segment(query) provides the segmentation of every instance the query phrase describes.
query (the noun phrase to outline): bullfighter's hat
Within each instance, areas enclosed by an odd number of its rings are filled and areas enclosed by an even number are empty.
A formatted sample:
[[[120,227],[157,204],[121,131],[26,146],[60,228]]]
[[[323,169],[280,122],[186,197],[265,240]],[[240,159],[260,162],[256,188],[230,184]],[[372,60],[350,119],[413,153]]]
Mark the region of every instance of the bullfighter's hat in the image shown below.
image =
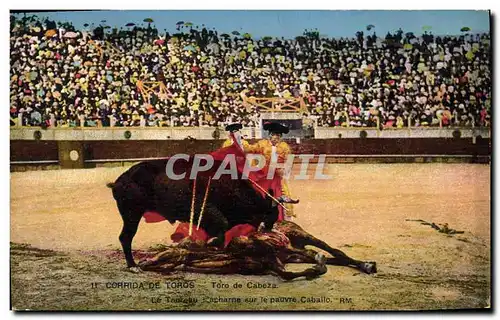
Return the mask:
[[[276,122],[265,122],[263,125],[263,129],[267,131],[269,131],[270,134],[286,134],[289,132],[289,128]]]
[[[233,132],[237,131],[241,129],[242,129],[242,124],[238,123],[234,123],[227,125],[225,128],[226,131]]]

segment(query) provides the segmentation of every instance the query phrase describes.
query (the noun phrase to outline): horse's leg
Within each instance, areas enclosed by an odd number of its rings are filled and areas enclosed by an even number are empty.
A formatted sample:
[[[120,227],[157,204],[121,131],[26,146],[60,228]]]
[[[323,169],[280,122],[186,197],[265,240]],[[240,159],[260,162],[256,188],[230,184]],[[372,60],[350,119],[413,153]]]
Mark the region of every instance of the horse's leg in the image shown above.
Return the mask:
[[[331,257],[325,257],[319,252],[309,249],[301,249],[293,248],[288,250],[286,261],[288,263],[314,263],[318,261],[318,259],[324,259],[324,262],[328,265],[344,266],[353,267],[361,270],[367,273],[373,273],[377,271],[369,268],[374,267],[368,262],[356,261],[357,265],[352,264],[348,264],[347,260],[343,258]],[[364,267],[367,271],[363,270]]]
[[[270,269],[270,272],[280,277],[285,280],[292,280],[296,278],[304,276],[307,280],[311,280],[320,276],[327,272],[327,268],[325,264],[323,259],[314,266],[310,268],[305,269],[304,271],[296,272],[286,271],[283,263],[279,258],[275,257],[268,265]]]
[[[326,257],[322,253],[309,249],[303,249],[295,248],[290,246],[282,251],[279,256],[283,262],[288,263],[312,263],[310,264],[319,263],[326,263]]]
[[[301,227],[294,223],[289,221],[282,221],[276,225],[276,228],[287,236],[290,240],[293,247],[301,249],[304,249],[306,245],[314,246],[331,254],[334,258],[327,259],[327,264],[353,267],[369,274],[376,273],[376,262],[367,262],[356,260],[351,258],[341,251],[330,246],[325,242],[304,231]]]

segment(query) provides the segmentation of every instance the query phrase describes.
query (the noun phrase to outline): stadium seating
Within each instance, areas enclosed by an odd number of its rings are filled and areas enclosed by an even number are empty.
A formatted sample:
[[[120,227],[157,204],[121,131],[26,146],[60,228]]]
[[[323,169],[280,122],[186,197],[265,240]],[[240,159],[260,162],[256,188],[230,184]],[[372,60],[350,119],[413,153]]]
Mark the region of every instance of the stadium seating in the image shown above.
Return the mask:
[[[241,122],[245,126],[258,126],[259,109],[248,98],[302,98],[308,111],[304,116],[317,119],[318,126],[372,127],[377,125],[398,128],[413,126],[489,126],[491,102],[490,34],[469,34],[439,37],[426,33],[418,37],[400,30],[382,38],[373,33],[364,36],[360,31],[352,38],[320,38],[318,34],[308,33],[287,40],[273,37],[253,38],[250,34],[230,35],[203,28],[185,27],[176,34],[169,34],[148,26],[108,29],[98,28],[77,30],[69,23],[63,24],[33,19],[11,20],[10,50],[10,105],[11,125],[55,127],[100,126],[219,126],[229,122]]]

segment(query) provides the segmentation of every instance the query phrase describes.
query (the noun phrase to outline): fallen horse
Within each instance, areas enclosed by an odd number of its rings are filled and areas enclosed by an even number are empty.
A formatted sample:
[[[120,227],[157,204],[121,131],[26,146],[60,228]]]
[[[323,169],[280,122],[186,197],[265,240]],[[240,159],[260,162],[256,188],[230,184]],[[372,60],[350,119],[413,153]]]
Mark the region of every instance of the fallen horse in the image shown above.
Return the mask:
[[[267,232],[254,232],[246,236],[233,237],[224,249],[207,246],[202,242],[193,241],[189,238],[185,238],[178,246],[168,248],[151,259],[140,261],[139,266],[142,270],[169,273],[175,271],[182,271],[199,273],[218,274],[275,275],[285,280],[291,280],[302,276],[309,280],[320,276],[327,272],[326,265],[348,266],[369,274],[376,273],[376,263],[354,260],[341,251],[332,247],[308,233],[295,223],[288,221],[275,222],[273,231]],[[300,272],[286,271],[284,266],[288,263],[306,263],[315,265]],[[304,248],[308,245],[321,249],[329,253],[333,257],[326,257],[317,251]]]

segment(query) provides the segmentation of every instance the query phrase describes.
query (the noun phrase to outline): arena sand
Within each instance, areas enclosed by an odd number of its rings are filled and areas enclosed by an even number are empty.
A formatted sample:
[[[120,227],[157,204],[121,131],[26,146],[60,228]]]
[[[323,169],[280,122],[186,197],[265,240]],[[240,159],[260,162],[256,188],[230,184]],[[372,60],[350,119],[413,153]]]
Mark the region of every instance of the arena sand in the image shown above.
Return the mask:
[[[326,169],[333,179],[326,181],[290,181],[292,192],[302,201],[295,209],[298,217],[294,221],[309,232],[356,259],[378,262],[377,275],[366,275],[348,267],[329,266],[327,274],[313,281],[301,280],[284,282],[272,276],[220,276],[177,273],[168,276],[153,273],[133,274],[126,270],[118,239],[122,223],[110,190],[104,184],[115,180],[127,167],[88,169],[20,172],[11,174],[11,300],[13,308],[19,310],[315,310],[401,310],[487,308],[490,304],[490,171],[489,165],[466,164],[332,164]],[[137,260],[142,252],[149,252],[159,245],[171,243],[169,237],[175,227],[166,222],[154,224],[141,223],[133,245]],[[409,219],[420,219],[438,224],[448,223],[450,228],[461,230],[463,234],[448,235]],[[159,289],[120,289],[111,287],[120,281],[147,284],[162,282]],[[194,288],[172,289],[167,284],[181,279],[194,280]],[[300,302],[263,302],[262,297],[295,297]],[[224,297],[242,297],[242,303],[217,303],[210,298]],[[330,297],[329,302],[300,303],[301,297]],[[241,283],[239,290],[214,288],[212,282],[228,284],[230,288]],[[247,288],[248,283],[277,285],[271,289]],[[306,265],[288,265],[289,270],[302,270]],[[175,297],[185,299],[181,302],[167,302]],[[92,283],[100,283],[93,289]],[[256,302],[244,298],[256,298]]]

